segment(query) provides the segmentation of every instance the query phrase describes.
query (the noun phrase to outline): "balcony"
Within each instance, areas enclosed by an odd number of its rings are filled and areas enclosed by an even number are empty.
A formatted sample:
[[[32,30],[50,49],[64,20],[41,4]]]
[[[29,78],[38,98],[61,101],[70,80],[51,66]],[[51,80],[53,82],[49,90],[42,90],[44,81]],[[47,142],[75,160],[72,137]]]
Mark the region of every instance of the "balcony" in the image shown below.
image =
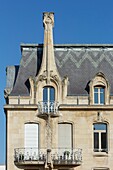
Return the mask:
[[[48,156],[47,151],[46,149],[30,148],[18,148],[14,150],[14,162],[17,167],[26,169],[29,166],[33,168],[38,166],[38,168],[41,168],[47,165],[48,164],[47,159],[48,161]],[[81,165],[82,161],[82,150],[80,149],[68,149],[61,148],[59,149],[52,149],[50,153],[50,155],[51,161],[49,163],[52,167],[56,169],[57,168],[70,168],[75,167]]]
[[[52,158],[53,166],[55,169],[60,168],[65,168],[63,169],[71,168],[81,165],[82,161],[82,150],[80,149],[73,149],[65,148],[62,148],[58,149],[53,149],[51,154]]]
[[[50,117],[54,118],[55,117],[59,117],[58,108],[58,102],[53,101],[55,102],[46,101],[48,102],[38,102],[38,115],[37,116],[41,118],[45,119],[49,116],[48,115],[50,115]]]
[[[20,168],[26,169],[28,167],[26,166],[34,167],[38,165],[40,169],[41,168],[44,167],[46,160],[46,149],[30,148],[16,148],[14,151],[14,162],[17,167]]]

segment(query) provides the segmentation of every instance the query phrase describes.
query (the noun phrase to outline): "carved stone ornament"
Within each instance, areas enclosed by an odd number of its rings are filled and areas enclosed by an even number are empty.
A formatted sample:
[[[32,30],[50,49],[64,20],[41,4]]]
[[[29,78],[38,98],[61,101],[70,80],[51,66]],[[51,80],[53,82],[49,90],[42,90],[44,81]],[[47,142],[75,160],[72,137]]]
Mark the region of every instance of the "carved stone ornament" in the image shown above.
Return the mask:
[[[40,81],[47,80],[47,73],[46,69],[43,73],[43,74],[40,75],[38,80]],[[59,79],[57,75],[52,72],[54,71],[50,71],[50,79],[52,79],[57,82],[59,81]]]
[[[97,121],[99,122],[103,122],[103,113],[102,112],[98,112],[97,115]]]
[[[99,111],[99,112],[97,112],[96,117],[93,119],[93,122],[99,122],[100,123],[108,122],[108,120],[105,118],[105,116],[103,116],[103,112],[101,112]],[[104,114],[105,115],[105,114]]]
[[[4,89],[4,97],[7,98],[8,97],[12,90],[13,89],[6,88],[8,89]]]
[[[42,81],[47,79],[47,71],[46,70],[42,72],[44,73],[39,76],[39,81]]]
[[[59,79],[57,75],[52,72],[54,71],[50,71],[50,77],[54,80],[58,82],[59,80]]]
[[[43,14],[43,24],[46,29],[47,27],[47,25],[51,25],[54,26],[54,14],[52,13],[47,13],[47,12]]]

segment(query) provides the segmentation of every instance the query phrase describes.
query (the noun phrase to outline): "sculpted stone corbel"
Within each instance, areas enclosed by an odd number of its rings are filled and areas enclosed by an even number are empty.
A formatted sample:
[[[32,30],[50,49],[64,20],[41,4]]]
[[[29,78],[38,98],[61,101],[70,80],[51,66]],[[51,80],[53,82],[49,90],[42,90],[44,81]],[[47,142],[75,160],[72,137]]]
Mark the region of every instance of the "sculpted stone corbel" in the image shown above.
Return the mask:
[[[52,69],[50,72],[50,77],[57,82],[59,82],[59,79],[57,75],[53,73]]]
[[[41,81],[48,79],[47,78],[47,71],[46,70],[42,72],[44,73],[40,75],[38,80]]]
[[[5,89],[4,90],[4,97],[7,98],[8,97],[12,90],[13,89],[7,88]]]
[[[68,76],[65,76],[63,80],[62,81],[64,85],[67,85],[68,83]]]

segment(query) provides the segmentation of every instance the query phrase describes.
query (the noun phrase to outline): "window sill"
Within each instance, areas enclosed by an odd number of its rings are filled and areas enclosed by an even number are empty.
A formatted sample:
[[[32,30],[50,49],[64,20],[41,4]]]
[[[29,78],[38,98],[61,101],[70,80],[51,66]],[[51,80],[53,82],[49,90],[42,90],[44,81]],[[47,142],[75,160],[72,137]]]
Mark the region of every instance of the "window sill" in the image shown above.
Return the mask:
[[[108,153],[106,152],[93,152],[93,156],[96,157],[108,157]]]

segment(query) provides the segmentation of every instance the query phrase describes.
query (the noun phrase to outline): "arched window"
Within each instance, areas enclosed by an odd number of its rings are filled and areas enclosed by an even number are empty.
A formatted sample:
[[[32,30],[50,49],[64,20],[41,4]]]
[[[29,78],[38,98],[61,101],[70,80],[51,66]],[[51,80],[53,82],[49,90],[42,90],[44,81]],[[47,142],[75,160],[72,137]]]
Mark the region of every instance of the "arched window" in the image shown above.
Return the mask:
[[[108,150],[108,145],[107,142],[108,144],[107,139],[107,124],[105,123],[94,123],[93,126],[94,140],[94,152],[107,152]]]
[[[30,154],[33,154],[35,156],[37,154],[39,146],[39,125],[36,123],[26,123],[24,126],[24,144],[26,159],[30,159],[29,158]],[[28,158],[27,157],[28,155]]]
[[[49,101],[50,102],[54,102],[55,100],[55,91],[54,87],[50,86],[45,86],[43,89],[43,101],[45,102]]]
[[[70,123],[59,123],[58,126],[58,148],[61,149],[59,150],[63,152],[66,151],[71,151],[73,142],[72,135],[72,124]]]
[[[35,123],[26,123],[25,126],[25,136],[24,140],[25,138],[24,143],[25,147],[32,147],[30,148],[34,147],[37,147],[38,149],[39,141],[39,125]]]
[[[94,104],[105,104],[105,87],[103,86],[95,86],[94,89]]]

